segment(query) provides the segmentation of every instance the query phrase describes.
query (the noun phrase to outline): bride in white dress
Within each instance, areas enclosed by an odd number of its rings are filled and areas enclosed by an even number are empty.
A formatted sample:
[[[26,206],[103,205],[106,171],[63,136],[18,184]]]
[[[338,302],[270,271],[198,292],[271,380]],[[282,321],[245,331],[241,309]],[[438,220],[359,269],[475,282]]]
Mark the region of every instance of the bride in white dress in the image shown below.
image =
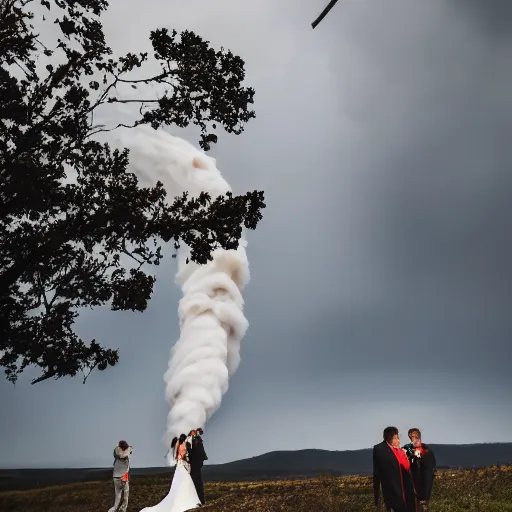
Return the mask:
[[[183,433],[179,439],[174,438],[171,447],[176,464],[176,467],[169,492],[165,498],[158,504],[154,506],[144,508],[139,512],[184,512],[195,509],[200,506],[200,500],[198,496],[192,479],[190,475],[190,467],[188,459],[187,437]]]

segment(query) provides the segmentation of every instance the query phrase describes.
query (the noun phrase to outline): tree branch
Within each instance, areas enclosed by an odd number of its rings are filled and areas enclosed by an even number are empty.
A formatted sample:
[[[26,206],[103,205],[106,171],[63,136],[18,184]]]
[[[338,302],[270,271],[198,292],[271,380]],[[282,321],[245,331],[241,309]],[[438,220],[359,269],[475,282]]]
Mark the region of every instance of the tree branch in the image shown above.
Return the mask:
[[[312,28],[315,29],[318,25],[326,16],[338,1],[339,0],[331,0],[324,10],[322,12],[318,17],[312,24]]]
[[[109,98],[108,103],[143,103],[141,104],[148,103],[157,103],[160,101],[159,99],[149,100],[129,99],[123,100],[115,98]]]
[[[55,376],[56,375],[55,372],[48,372],[46,373],[45,373],[40,377],[36,379],[31,381],[31,385],[33,385],[51,378]]]
[[[49,312],[51,308],[50,304],[48,302],[46,295],[45,289],[40,276],[39,271],[35,274],[37,275],[36,280],[38,282],[39,290],[40,297],[42,297],[45,308],[47,312]]]
[[[147,84],[154,81],[161,80],[171,75],[173,73],[169,72],[165,72],[157,76],[150,78],[134,80],[129,80],[125,79],[117,78],[117,81],[124,83],[136,84],[137,83],[143,83]]]
[[[84,371],[83,385],[84,384],[85,384],[88,378],[94,369],[95,368],[97,367],[97,364],[93,365],[95,366],[89,367],[89,371],[86,375]]]
[[[114,131],[119,128],[122,127],[130,129],[135,127],[138,126],[137,120],[133,125],[127,125],[123,123],[119,123],[118,125],[113,128],[108,129],[106,128],[102,128],[91,132],[87,134],[86,138],[88,138],[99,133],[109,132]]]

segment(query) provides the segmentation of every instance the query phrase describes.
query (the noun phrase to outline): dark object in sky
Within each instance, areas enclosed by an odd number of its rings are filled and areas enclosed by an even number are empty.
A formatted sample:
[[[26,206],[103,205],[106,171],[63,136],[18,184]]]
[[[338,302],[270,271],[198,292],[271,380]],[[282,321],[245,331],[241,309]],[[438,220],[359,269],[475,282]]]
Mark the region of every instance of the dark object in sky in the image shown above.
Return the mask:
[[[331,0],[329,3],[322,12],[312,24],[312,28],[315,29],[316,27],[325,17],[334,6],[337,2],[339,0]]]

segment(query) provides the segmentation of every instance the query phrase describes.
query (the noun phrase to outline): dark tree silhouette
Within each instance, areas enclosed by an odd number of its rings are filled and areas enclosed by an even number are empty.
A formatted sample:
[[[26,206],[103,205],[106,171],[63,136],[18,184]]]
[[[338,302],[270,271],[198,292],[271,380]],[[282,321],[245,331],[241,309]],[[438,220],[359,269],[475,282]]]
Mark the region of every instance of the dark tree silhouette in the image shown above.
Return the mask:
[[[327,15],[334,6],[338,1],[339,0],[331,0],[321,13],[315,20],[312,24],[312,28],[315,29],[318,25]]]
[[[191,123],[201,128],[200,146],[207,151],[216,141],[216,123],[230,133],[241,134],[244,124],[256,115],[250,108],[255,90],[243,87],[244,60],[221,48],[218,52],[193,32],[175,33],[162,28],[151,32],[150,38],[160,73],[139,78],[149,59],[147,53],[125,55],[116,59],[106,42],[99,16],[108,8],[107,0],[0,0],[0,366],[5,368],[6,378],[14,383],[22,371],[31,365],[39,368],[42,374],[31,383],[85,373],[84,381],[94,368],[103,370],[118,363],[118,351],[81,339],[72,329],[80,309],[109,304],[112,310],[145,311],[156,279],[142,270],[145,264],[158,265],[162,259],[161,244],[171,241],[178,250],[180,240],[191,247],[191,259],[202,264],[209,260],[214,247],[236,248],[243,228],[255,229],[265,205],[262,192],[254,191],[243,195],[212,198],[206,193],[194,200],[185,195],[169,202],[161,182],[150,188],[141,187],[135,175],[127,171],[129,154],[93,140],[96,133],[117,128],[94,125],[94,112],[113,103],[138,103],[141,110],[129,128],[145,123],[156,129],[163,125],[187,126]],[[54,21],[58,35],[53,43],[43,39],[34,28],[47,28]],[[122,97],[122,86],[141,91],[139,99]],[[164,92],[148,97],[148,90],[153,84]],[[76,174],[76,181],[65,180],[71,168]],[[120,256],[130,257],[133,265],[126,266]]]

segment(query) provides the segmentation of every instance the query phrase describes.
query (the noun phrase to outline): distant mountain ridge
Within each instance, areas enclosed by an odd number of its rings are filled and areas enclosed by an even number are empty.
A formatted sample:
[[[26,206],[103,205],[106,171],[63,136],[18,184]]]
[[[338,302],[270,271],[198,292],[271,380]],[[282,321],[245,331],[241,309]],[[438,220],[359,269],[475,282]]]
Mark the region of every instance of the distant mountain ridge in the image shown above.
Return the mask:
[[[208,481],[227,481],[260,480],[282,478],[306,478],[316,476],[320,473],[335,475],[360,474],[370,474],[372,470],[372,448],[344,451],[334,451],[315,449],[310,449],[291,451],[274,451],[250,458],[222,464],[205,465],[203,469],[204,479]],[[111,468],[85,468],[83,469],[12,469],[0,470],[0,491],[31,488],[85,481],[111,479]],[[464,445],[430,444],[436,456],[438,468],[479,468],[498,464],[503,465],[512,464],[512,443],[484,443]],[[131,473],[134,477],[143,475],[172,474],[173,469],[166,467],[132,468]]]
[[[212,477],[219,475],[237,472],[251,474],[263,473],[267,471],[289,474],[293,472],[300,476],[309,476],[323,472],[329,472],[333,474],[370,474],[372,470],[372,448],[344,451],[335,451],[312,449],[289,451],[275,451],[251,458],[213,466],[205,466],[205,472],[211,468]],[[480,444],[457,445],[439,444],[430,444],[435,454],[439,468],[463,468],[484,467],[499,464],[503,465],[512,463],[512,443],[484,443]]]

